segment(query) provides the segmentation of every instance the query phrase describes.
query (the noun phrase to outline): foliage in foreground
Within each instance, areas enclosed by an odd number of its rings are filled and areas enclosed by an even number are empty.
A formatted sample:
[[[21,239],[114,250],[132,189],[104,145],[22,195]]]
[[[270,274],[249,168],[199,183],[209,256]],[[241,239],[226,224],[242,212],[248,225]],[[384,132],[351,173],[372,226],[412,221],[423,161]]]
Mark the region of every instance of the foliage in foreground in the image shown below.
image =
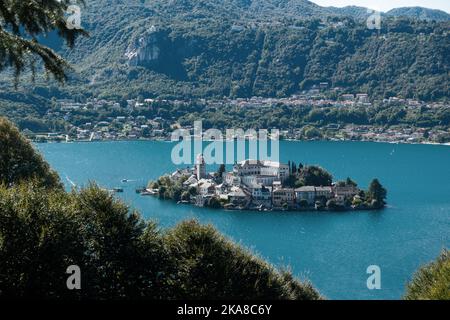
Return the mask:
[[[40,186],[52,187],[62,187],[57,173],[50,169],[49,165],[44,161],[41,155],[36,152],[30,142],[26,140],[10,122],[4,118],[0,117],[0,183],[9,186],[31,178],[36,180]]]
[[[411,300],[450,300],[450,251],[444,250],[437,260],[419,269],[414,276],[412,280],[408,285],[404,299]]]
[[[81,191],[68,193],[60,190],[50,190],[39,187],[36,183],[30,182],[8,188],[0,186],[0,289],[0,297],[55,298],[76,299],[81,298],[104,299],[220,299],[319,299],[319,294],[308,284],[302,284],[286,272],[280,273],[271,266],[225,238],[210,226],[202,226],[194,221],[184,222],[169,231],[160,231],[153,222],[145,223],[136,212],[130,212],[127,206],[93,184]],[[69,265],[77,265],[81,268],[82,290],[69,291],[65,285],[68,276],[65,272]]]
[[[39,36],[47,34],[53,31],[62,39],[66,42],[69,47],[73,47],[77,36],[82,35],[87,35],[86,31],[76,28],[70,28],[66,23],[65,12],[71,3],[82,4],[84,0],[74,0],[76,1],[62,0],[32,1],[12,0],[2,0],[0,7],[0,71],[8,67],[12,67],[16,76],[15,80],[17,85],[19,75],[28,67],[32,70],[33,79],[35,74],[37,61],[41,60],[47,74],[52,74],[59,81],[64,81],[67,77],[67,71],[70,67],[66,61],[51,49],[39,43]]]
[[[168,231],[160,231],[155,223],[142,220],[138,213],[129,209],[125,204],[94,184],[80,191],[65,192],[57,175],[12,124],[5,119],[0,120],[0,298],[129,299],[198,299],[202,298],[303,299],[317,299],[320,295],[308,284],[302,284],[286,272],[280,273],[271,266],[225,238],[210,226],[203,226],[193,221],[185,222]],[[66,272],[69,265],[77,265],[81,268],[82,290],[67,290],[66,281],[69,276]]]
[[[167,233],[165,238],[171,250],[172,255],[178,257],[182,263],[181,278],[186,280],[179,289],[181,296],[199,299],[206,299],[212,297],[220,299],[245,299],[252,296],[262,299],[297,299],[308,300],[321,298],[309,283],[303,284],[293,278],[289,272],[285,271],[279,273],[270,265],[234,243],[226,239],[211,226],[201,226],[195,221],[186,221]]]

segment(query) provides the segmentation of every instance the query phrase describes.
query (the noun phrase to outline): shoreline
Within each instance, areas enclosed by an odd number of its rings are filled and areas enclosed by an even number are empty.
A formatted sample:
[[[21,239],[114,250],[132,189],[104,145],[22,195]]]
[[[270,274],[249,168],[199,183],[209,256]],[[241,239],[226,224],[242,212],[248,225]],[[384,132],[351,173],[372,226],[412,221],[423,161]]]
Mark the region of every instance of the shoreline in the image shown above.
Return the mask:
[[[388,208],[387,204],[382,207],[378,208],[360,208],[346,207],[339,209],[333,209],[329,208],[317,209],[313,207],[299,208],[284,209],[276,207],[277,208],[271,208],[266,210],[262,209],[252,208],[239,208],[237,207],[232,209],[224,207],[217,208],[213,208],[205,206],[198,206],[192,203],[185,203],[171,199],[162,199],[158,198],[159,200],[164,201],[169,201],[177,205],[184,205],[199,208],[216,210],[217,211],[231,212],[235,212],[264,213],[346,213],[367,212],[382,211]],[[156,195],[151,195],[154,197],[159,197]]]
[[[373,140],[363,140],[341,139],[343,140],[335,139],[313,139],[309,140],[293,139],[281,139],[278,141],[303,142],[351,142],[378,143],[391,144],[414,145],[422,145],[445,146],[450,146],[450,142],[444,143],[440,143],[427,141],[423,142],[415,142],[395,141]],[[79,140],[67,141],[61,140],[59,141],[55,140],[41,141],[31,140],[32,143],[39,144],[46,144],[48,143],[53,144],[62,143],[60,144],[81,143],[97,143],[120,142],[146,142],[150,141],[171,143],[172,142],[177,142],[166,139],[141,138],[139,138],[141,139],[127,139],[105,140],[96,140],[92,141],[86,140]],[[212,142],[216,140],[202,140],[205,142]],[[230,142],[234,140],[222,140],[225,142]]]

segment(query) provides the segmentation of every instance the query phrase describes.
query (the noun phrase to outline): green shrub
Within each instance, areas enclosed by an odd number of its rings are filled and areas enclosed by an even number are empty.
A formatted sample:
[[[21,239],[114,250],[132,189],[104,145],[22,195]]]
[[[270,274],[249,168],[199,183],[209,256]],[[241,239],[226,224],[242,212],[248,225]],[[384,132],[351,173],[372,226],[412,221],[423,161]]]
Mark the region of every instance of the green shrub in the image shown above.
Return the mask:
[[[437,260],[429,264],[424,266],[418,270],[411,281],[407,286],[406,293],[403,299],[410,300],[450,300],[450,253],[448,250],[444,250]]]
[[[211,226],[203,226],[195,221],[185,221],[170,231],[165,236],[166,242],[173,257],[177,257],[179,266],[179,286],[175,291],[180,295],[176,298],[202,299],[320,299],[319,294],[307,283],[301,283],[288,272],[279,272],[270,265],[243,248],[227,239]]]
[[[62,188],[60,180],[57,174],[49,166],[26,138],[22,136],[16,128],[9,121],[4,118],[0,117],[0,184],[4,184],[10,186],[32,178],[39,185],[51,188]]]
[[[183,223],[171,230],[161,232],[153,221],[145,222],[136,211],[131,211],[124,203],[93,183],[80,191],[64,192],[58,177],[10,123],[0,119],[1,165],[0,172],[0,298],[117,299],[195,299],[199,298],[224,299],[240,298],[247,299],[317,299],[320,295],[308,284],[302,284],[286,272],[280,273],[271,266],[242,248],[225,239],[211,226],[203,227],[193,221]],[[66,286],[67,275],[66,270],[71,265],[78,265],[81,270],[82,290],[68,290]],[[179,186],[170,184],[170,179],[164,177],[158,181],[160,195],[177,192]]]

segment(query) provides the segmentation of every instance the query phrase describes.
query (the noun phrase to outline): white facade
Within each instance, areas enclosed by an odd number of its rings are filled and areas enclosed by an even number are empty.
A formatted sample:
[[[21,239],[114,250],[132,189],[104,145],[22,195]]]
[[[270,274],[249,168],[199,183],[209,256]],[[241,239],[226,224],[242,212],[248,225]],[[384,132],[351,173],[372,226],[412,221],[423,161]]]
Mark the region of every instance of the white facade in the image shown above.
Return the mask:
[[[279,177],[276,175],[248,175],[250,176],[245,176],[241,177],[241,179],[242,183],[248,186],[254,185],[258,185],[271,186],[275,181],[279,181]]]
[[[233,172],[239,176],[243,177],[252,176],[261,176],[261,180],[266,177],[272,181],[262,184],[269,185],[276,180],[268,177],[275,177],[279,180],[284,181],[288,177],[289,173],[289,166],[278,162],[270,161],[250,160],[246,160],[239,163],[234,166]],[[254,179],[253,177],[248,179]]]
[[[233,173],[229,172],[223,175],[224,180],[228,185],[233,186],[239,186],[241,183],[241,178]]]

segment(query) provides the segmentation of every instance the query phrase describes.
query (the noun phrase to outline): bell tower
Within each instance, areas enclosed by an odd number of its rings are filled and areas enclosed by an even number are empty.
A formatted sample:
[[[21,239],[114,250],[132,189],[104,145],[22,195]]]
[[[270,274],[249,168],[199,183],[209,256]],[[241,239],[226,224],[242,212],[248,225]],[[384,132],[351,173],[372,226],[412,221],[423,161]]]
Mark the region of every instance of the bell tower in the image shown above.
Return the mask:
[[[202,179],[206,177],[206,166],[203,154],[199,154],[197,157],[196,162],[196,175],[198,180]]]

